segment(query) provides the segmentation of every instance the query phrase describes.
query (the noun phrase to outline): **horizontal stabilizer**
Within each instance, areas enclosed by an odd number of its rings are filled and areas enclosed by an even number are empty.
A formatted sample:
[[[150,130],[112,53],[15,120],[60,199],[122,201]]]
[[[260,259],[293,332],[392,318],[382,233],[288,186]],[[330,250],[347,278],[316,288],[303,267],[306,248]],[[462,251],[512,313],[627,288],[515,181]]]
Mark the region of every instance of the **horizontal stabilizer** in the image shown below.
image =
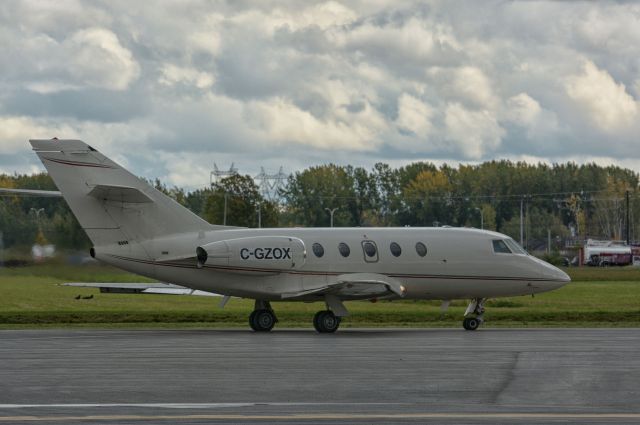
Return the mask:
[[[6,195],[11,196],[15,195],[18,196],[24,196],[47,197],[62,197],[61,192],[57,191],[40,190],[22,189],[18,189],[0,188],[0,196]]]
[[[87,194],[101,200],[113,201],[127,203],[153,203],[152,199],[137,188],[123,186],[107,185],[97,185]]]

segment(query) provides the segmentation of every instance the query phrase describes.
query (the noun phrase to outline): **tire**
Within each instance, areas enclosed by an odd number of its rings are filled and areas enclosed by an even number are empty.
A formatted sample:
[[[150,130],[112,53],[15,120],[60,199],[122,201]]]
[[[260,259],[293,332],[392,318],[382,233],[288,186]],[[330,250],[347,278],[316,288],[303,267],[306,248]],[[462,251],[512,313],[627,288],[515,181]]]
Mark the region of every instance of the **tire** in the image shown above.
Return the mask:
[[[338,328],[341,322],[341,318],[336,316],[331,310],[324,311],[318,312],[314,318],[314,326],[319,333],[334,333]]]
[[[252,330],[257,331],[258,331],[257,326],[255,322],[255,318],[257,311],[258,310],[253,310],[249,317],[249,323]]]
[[[253,330],[257,332],[267,332],[272,330],[275,324],[276,320],[275,316],[270,310],[266,309],[261,309],[253,312],[250,317],[250,324]]]
[[[316,331],[320,333],[322,332],[322,331],[319,324],[319,317],[325,312],[323,311],[318,311],[314,316],[313,321],[313,325]]]
[[[476,330],[480,325],[480,320],[476,318],[470,318],[472,317],[468,318],[463,319],[463,326],[465,330],[472,331]]]

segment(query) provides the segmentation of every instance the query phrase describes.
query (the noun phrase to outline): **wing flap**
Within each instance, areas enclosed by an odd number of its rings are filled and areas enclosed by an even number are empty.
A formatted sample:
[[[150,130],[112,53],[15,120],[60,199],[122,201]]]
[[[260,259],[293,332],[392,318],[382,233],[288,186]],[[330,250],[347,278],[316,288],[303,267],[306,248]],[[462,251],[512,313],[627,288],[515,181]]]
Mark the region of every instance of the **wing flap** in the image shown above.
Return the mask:
[[[349,289],[350,285],[353,288],[372,287],[377,286],[381,288],[384,287],[386,291],[397,295],[401,297],[404,297],[406,290],[402,283],[396,279],[385,275],[373,273],[354,273],[352,274],[345,274],[337,276],[337,281],[345,284]]]
[[[295,292],[282,294],[283,299],[297,298],[312,295],[331,295],[339,298],[364,299],[394,295],[404,297],[406,290],[404,286],[396,279],[381,274],[367,273],[351,273],[337,276],[335,282],[320,286],[316,288]]]

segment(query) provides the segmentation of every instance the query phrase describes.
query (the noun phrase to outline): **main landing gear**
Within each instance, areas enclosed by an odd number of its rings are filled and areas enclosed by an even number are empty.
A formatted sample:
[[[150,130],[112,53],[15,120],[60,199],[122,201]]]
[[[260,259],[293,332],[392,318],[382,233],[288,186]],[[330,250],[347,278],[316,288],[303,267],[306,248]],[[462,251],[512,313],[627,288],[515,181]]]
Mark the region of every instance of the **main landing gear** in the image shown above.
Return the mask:
[[[249,318],[249,323],[252,329],[257,332],[266,332],[271,331],[275,324],[278,320],[269,302],[265,301],[257,300],[255,302],[255,307]]]
[[[341,318],[349,314],[342,301],[334,295],[328,294],[325,297],[326,309],[315,314],[313,321],[314,327],[318,333],[335,333],[341,322]]]
[[[463,326],[465,330],[472,331],[476,330],[483,322],[483,315],[485,310],[484,305],[487,299],[485,298],[473,298],[467,308],[464,315]]]
[[[333,333],[337,331],[341,322],[341,317],[348,314],[341,302],[337,302],[329,297],[327,301],[327,310],[320,311],[316,313],[313,319],[313,323],[315,330],[319,333]],[[249,319],[249,323],[252,329],[257,332],[267,332],[271,331],[278,320],[269,302],[268,301],[256,300],[254,310],[250,315]]]
[[[330,310],[324,310],[316,313],[313,319],[313,323],[314,327],[318,333],[333,333],[337,330],[339,326],[341,321],[341,317],[337,316]]]

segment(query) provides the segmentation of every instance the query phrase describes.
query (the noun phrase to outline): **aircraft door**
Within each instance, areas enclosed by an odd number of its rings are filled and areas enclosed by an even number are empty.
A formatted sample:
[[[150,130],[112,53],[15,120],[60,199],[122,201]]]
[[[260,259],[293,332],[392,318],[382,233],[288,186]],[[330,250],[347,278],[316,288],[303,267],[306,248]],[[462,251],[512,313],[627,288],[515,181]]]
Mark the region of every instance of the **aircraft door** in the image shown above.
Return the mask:
[[[378,254],[378,250],[377,246],[375,242],[370,240],[365,240],[361,242],[365,262],[372,263],[378,262],[379,257]]]

